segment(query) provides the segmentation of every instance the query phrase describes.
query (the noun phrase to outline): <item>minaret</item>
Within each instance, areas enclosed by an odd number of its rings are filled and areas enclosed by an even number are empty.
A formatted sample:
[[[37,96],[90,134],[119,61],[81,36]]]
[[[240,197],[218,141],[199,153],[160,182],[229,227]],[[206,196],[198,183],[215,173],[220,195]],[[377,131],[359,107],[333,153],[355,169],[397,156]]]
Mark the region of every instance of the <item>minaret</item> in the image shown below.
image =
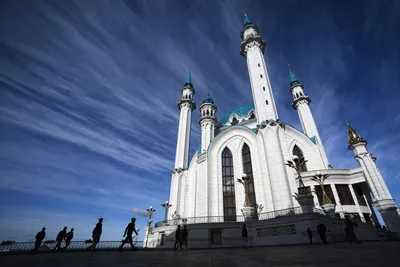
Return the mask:
[[[201,153],[206,152],[211,141],[214,137],[215,128],[216,122],[216,115],[217,107],[214,103],[213,98],[212,100],[211,96],[207,95],[207,96],[202,103],[199,108],[200,110],[200,118],[199,123],[201,127]]]
[[[396,232],[400,232],[400,216],[397,211],[397,206],[388,189],[375,162],[376,158],[366,149],[367,143],[348,123],[346,118],[346,122],[348,129],[348,136],[349,144],[348,149],[353,151],[355,155],[355,158],[363,169],[366,180],[373,195],[374,200],[373,203],[381,214],[387,228],[392,231]]]
[[[289,65],[289,71],[291,83],[290,84],[290,91],[293,95],[293,99],[292,107],[298,111],[298,116],[299,116],[304,133],[317,145],[325,166],[325,168],[328,168],[329,163],[321,140],[319,134],[318,130],[311,111],[309,105],[311,102],[311,98],[304,93],[304,86],[298,81],[293,73],[290,68],[290,63]]]
[[[241,46],[241,55],[245,57],[247,61],[248,68],[256,114],[258,124],[260,124],[264,121],[272,119],[277,121],[278,115],[272,91],[270,82],[264,57],[264,52],[266,43],[259,34],[259,29],[255,24],[251,22],[246,13],[245,12],[244,25],[241,31],[241,37],[242,41]]]
[[[175,164],[175,169],[182,169],[184,170],[188,168],[189,152],[190,139],[191,125],[191,118],[192,112],[196,107],[194,99],[195,90],[194,89],[191,80],[191,74],[190,71],[185,84],[182,90],[182,96],[178,104],[180,111],[180,117],[178,133]]]

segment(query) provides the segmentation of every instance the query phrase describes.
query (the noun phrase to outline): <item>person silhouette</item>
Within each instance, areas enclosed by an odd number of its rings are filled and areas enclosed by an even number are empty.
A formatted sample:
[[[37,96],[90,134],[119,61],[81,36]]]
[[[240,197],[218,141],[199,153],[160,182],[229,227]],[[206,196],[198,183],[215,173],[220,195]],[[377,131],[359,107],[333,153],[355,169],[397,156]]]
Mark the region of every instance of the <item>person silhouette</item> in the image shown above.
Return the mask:
[[[65,250],[68,246],[69,248],[70,243],[73,238],[74,232],[73,234],[74,228],[70,228],[72,229],[66,234],[66,239],[65,237],[66,241],[66,244],[64,248]]]
[[[306,231],[308,235],[310,243],[311,244],[313,244],[313,237],[312,232],[309,226]]]
[[[132,249],[133,251],[135,247],[133,243],[132,236],[132,235],[134,231],[137,236],[138,234],[136,230],[135,225],[136,218],[131,218],[131,221],[126,228],[124,233],[123,237],[126,237],[123,241],[120,247],[119,246],[119,251],[123,252],[122,251],[122,249],[125,243],[129,242]]]
[[[351,221],[348,215],[345,215],[345,223],[346,227],[345,228],[346,238],[349,243],[352,244],[353,242],[354,241],[358,243],[360,243],[360,242],[357,238],[354,231],[354,227],[357,227],[357,223]]]
[[[179,224],[175,233],[175,239],[174,250],[177,250],[177,246],[179,242],[179,248],[183,247],[182,246],[181,241],[181,227]]]
[[[324,223],[320,222],[317,226],[316,228],[317,228],[320,238],[323,244],[327,244],[326,235],[327,228],[326,227]]]
[[[93,243],[92,245],[87,248],[87,251],[92,250],[92,251],[96,251],[96,245],[100,242],[100,238],[102,233],[102,226],[103,218],[100,218],[94,229],[92,233]]]
[[[247,247],[246,246],[248,242],[248,234],[246,226],[246,224],[243,224],[242,232],[242,236],[244,243],[243,247]]]
[[[182,250],[184,245],[186,251],[188,248],[188,232],[187,225],[184,225],[182,232],[181,248]]]
[[[65,226],[58,234],[56,238],[57,243],[55,247],[54,246],[53,250],[54,252],[57,248],[59,252],[61,249],[61,242],[65,239],[67,232],[67,227]]]
[[[46,228],[44,227],[43,226],[42,230],[37,233],[35,237],[36,241],[35,242],[35,246],[33,250],[32,248],[32,251],[37,252],[38,248],[39,249],[42,242],[45,237],[46,233],[45,232]]]

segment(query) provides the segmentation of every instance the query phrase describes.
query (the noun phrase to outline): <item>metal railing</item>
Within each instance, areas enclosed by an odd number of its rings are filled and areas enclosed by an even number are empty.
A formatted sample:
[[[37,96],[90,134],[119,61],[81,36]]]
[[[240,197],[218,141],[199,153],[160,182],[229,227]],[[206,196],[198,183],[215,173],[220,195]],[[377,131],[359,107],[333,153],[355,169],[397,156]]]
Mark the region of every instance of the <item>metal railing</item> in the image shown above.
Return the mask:
[[[241,216],[231,217],[230,218],[222,216],[214,216],[194,217],[184,218],[186,220],[184,223],[183,218],[178,219],[173,219],[156,223],[155,228],[167,225],[190,224],[216,223],[244,222],[244,216],[240,215]],[[303,213],[301,207],[295,207],[291,208],[273,211],[261,213],[257,215],[258,220],[266,220],[284,216],[299,215]],[[314,213],[319,213],[317,214],[325,215],[324,211],[320,209],[314,208]]]
[[[15,252],[28,251],[32,250],[35,246],[35,242],[19,242],[9,245],[0,245],[0,252]],[[103,250],[112,250],[117,249],[121,245],[122,241],[101,241],[96,245],[96,249]],[[80,250],[84,250],[93,243],[87,243],[84,241],[72,241],[66,251]],[[55,247],[56,243],[49,244],[44,242],[40,245],[39,251],[50,251]],[[143,241],[133,241],[135,248],[143,248]],[[122,248],[130,248],[129,242]],[[61,245],[61,249],[65,247],[65,242],[63,241]]]

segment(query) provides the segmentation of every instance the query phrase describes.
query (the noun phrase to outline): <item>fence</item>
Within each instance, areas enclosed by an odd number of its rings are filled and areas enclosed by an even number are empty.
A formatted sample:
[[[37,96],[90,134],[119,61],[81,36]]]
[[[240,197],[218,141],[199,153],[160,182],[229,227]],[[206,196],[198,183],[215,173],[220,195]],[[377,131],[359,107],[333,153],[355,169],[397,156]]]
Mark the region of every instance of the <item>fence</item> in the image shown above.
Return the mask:
[[[15,252],[28,251],[32,250],[35,246],[35,242],[19,242],[9,245],[0,245],[0,252]],[[101,241],[97,244],[96,249],[101,250],[113,250],[117,249],[121,245],[122,241]],[[71,241],[70,245],[67,249],[67,251],[82,250],[87,250],[85,249],[93,243],[87,243],[84,241]],[[50,251],[55,247],[56,243],[47,244],[43,242],[39,250],[42,251]],[[143,248],[143,241],[134,241],[135,248]],[[122,248],[130,248],[129,242]],[[62,249],[65,245],[64,240],[61,245]]]
[[[216,216],[193,217],[174,219],[156,223],[155,228],[165,225],[191,224],[215,223],[244,222],[244,215],[234,217]],[[266,220],[284,216],[298,215],[303,213],[301,207],[295,207],[291,208],[273,211],[261,213],[257,214],[258,220]],[[316,208],[314,208],[314,213],[318,213],[322,215],[325,215],[324,211]]]

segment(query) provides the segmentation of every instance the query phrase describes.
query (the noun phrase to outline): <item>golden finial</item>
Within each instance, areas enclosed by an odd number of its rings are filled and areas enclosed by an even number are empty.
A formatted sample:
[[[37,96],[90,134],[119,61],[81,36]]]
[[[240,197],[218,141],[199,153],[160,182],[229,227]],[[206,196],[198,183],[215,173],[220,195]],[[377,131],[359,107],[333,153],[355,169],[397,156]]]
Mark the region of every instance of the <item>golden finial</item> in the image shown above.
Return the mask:
[[[349,144],[351,145],[356,144],[360,142],[364,142],[363,138],[361,138],[359,134],[356,130],[351,127],[348,121],[348,120],[347,116],[345,119],[348,129],[348,136]]]

